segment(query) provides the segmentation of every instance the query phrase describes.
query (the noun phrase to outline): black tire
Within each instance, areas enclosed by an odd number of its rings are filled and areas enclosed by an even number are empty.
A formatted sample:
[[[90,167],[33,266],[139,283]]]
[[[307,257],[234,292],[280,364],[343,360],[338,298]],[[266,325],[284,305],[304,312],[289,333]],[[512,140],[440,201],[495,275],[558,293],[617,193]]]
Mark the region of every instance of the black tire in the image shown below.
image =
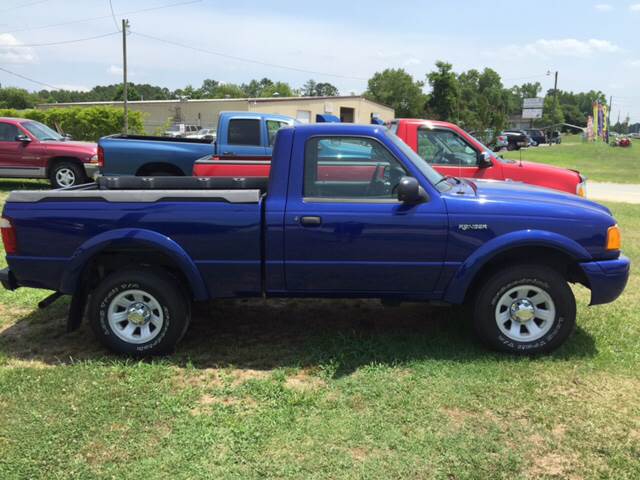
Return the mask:
[[[96,336],[106,347],[118,353],[137,356],[150,355],[159,355],[171,353],[185,334],[190,322],[190,302],[176,279],[163,270],[139,268],[119,271],[111,274],[104,279],[92,293],[88,313],[89,321]],[[127,298],[127,292],[141,292],[148,312],[155,312],[156,318],[161,318],[161,326],[148,325],[150,331],[151,327],[157,328],[150,335],[154,336],[144,343],[142,326],[137,329],[139,333],[138,343],[122,338],[125,333],[117,333],[109,320],[110,310],[114,301],[135,301],[132,294]],[[135,333],[137,325],[127,317],[118,324],[124,329],[132,324]],[[127,312],[126,308],[114,304],[113,309],[123,309],[118,313]],[[155,304],[159,308],[153,308]]]
[[[476,296],[474,308],[474,327],[477,334],[483,342],[493,349],[517,355],[531,355],[551,352],[563,344],[569,337],[575,328],[576,314],[575,298],[571,289],[563,277],[555,270],[549,267],[536,265],[517,265],[498,272],[489,278]],[[504,308],[504,300],[516,302],[516,298],[505,295],[518,286],[529,285],[546,293],[555,305],[555,315],[548,325],[536,316],[532,321],[536,322],[536,326],[542,325],[541,331],[547,329],[545,334],[531,341],[522,341],[512,338],[500,329],[497,316],[498,302],[503,305],[499,308]],[[518,334],[531,335],[527,325],[511,327],[512,320],[506,320],[502,328],[518,328]],[[531,290],[525,297],[533,296]],[[511,308],[505,314],[510,317]]]
[[[67,161],[63,161],[54,164],[49,173],[49,179],[52,186],[54,189],[74,186],[86,183],[88,183],[89,179],[86,175],[82,166],[73,162]],[[65,179],[69,179],[66,182]]]

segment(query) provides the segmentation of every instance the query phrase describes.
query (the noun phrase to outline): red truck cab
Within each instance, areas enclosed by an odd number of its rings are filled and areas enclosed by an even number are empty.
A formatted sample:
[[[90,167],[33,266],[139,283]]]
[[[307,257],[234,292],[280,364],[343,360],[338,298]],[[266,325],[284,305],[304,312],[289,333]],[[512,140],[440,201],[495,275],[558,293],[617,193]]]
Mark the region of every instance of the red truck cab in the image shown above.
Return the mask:
[[[516,181],[562,191],[586,197],[586,178],[575,171],[539,163],[519,161],[502,158],[458,126],[447,122],[416,119],[399,119],[391,122],[388,127],[412,149],[428,162],[435,170],[444,175],[458,177],[505,181]],[[207,177],[268,177],[270,170],[270,161],[247,158],[224,159],[214,156],[208,156],[196,161],[193,168],[193,175]],[[325,158],[323,167],[329,176],[331,174],[330,165],[336,162],[350,161],[347,158]],[[349,172],[358,176],[364,172]]]
[[[23,178],[48,178],[54,188],[70,187],[88,182],[98,171],[97,144],[89,142],[71,141],[40,122],[20,118],[0,117],[0,177]]]
[[[460,177],[522,182],[584,196],[586,195],[586,178],[575,171],[539,163],[505,159],[499,156],[458,126],[449,122],[415,119],[396,119],[388,127],[436,170],[444,175]]]

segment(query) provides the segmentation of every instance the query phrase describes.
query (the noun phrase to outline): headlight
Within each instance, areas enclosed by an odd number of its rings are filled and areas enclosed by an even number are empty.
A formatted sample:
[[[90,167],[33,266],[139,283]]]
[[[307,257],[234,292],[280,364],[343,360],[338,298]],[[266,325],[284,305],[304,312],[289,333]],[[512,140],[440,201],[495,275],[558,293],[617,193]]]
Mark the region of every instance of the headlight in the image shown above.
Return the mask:
[[[576,193],[578,196],[586,198],[587,190],[587,178],[579,174],[581,182],[577,185],[576,189]]]

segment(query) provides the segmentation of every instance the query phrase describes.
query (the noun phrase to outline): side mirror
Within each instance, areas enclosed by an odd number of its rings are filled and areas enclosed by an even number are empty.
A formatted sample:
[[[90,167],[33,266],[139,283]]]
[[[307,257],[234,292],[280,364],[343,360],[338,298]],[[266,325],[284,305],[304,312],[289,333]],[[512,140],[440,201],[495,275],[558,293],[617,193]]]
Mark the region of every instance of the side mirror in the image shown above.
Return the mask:
[[[424,189],[420,186],[418,181],[415,178],[406,176],[402,177],[397,187],[397,196],[399,201],[408,204],[416,204],[424,202],[428,200],[428,196]]]
[[[479,168],[485,168],[489,167],[493,165],[491,158],[491,156],[487,151],[483,151],[478,153],[478,159],[477,161]]]
[[[204,135],[204,139],[210,142],[213,142],[214,138],[215,137],[211,134]]]
[[[25,144],[29,143],[32,141],[31,138],[24,134],[18,134],[15,138],[15,140],[21,142]]]
[[[73,137],[69,134],[64,134],[63,136],[64,140],[73,140]]]

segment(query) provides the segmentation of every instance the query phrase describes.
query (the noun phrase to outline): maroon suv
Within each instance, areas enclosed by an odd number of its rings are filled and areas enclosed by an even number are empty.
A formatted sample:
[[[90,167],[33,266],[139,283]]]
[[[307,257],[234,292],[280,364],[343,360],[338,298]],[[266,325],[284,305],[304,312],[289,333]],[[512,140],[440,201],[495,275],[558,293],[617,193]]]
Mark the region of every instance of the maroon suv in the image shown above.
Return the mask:
[[[0,177],[25,178],[48,178],[54,188],[68,187],[88,182],[98,171],[97,143],[71,141],[45,125],[34,120],[15,118],[0,117]]]

